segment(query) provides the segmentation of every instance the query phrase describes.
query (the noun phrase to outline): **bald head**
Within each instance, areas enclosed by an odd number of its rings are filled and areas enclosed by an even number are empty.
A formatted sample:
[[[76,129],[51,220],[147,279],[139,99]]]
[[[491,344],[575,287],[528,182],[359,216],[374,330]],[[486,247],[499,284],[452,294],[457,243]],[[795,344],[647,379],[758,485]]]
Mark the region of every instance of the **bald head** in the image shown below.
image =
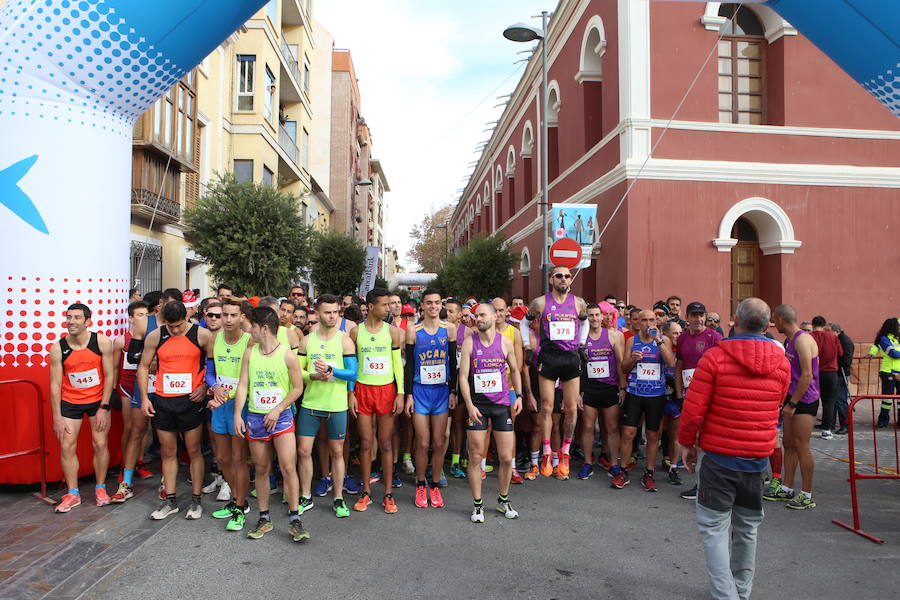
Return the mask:
[[[749,333],[763,333],[768,327],[771,315],[770,307],[762,299],[750,297],[741,301],[736,310],[735,319],[738,327],[741,331]]]
[[[775,308],[774,315],[786,324],[797,324],[797,314],[795,309],[790,304],[782,304]]]

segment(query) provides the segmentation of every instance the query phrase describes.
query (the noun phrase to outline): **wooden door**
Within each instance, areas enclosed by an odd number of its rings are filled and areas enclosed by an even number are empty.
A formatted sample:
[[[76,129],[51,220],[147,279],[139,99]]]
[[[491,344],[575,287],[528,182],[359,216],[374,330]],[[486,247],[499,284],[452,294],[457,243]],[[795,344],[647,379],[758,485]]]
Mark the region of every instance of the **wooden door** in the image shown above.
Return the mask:
[[[739,241],[731,252],[731,315],[735,314],[736,306],[744,299],[750,297],[758,297],[760,252],[758,241]],[[722,315],[724,321],[725,315]]]

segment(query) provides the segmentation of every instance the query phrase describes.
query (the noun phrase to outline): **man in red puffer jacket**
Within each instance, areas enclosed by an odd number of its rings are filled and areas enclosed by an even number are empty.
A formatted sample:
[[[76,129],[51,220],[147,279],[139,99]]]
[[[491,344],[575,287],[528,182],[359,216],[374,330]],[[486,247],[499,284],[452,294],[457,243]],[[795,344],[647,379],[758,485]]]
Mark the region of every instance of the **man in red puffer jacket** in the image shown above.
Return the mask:
[[[699,469],[696,517],[705,551],[713,599],[744,600],[750,597],[755,564],[757,530],[762,521],[763,473],[768,465],[768,458],[775,445],[779,413],[790,383],[790,365],[781,346],[763,335],[768,326],[771,312],[767,304],[758,298],[747,298],[740,303],[736,312],[737,335],[723,340],[704,354],[697,367],[684,401],[678,440],[683,447],[683,462],[693,472],[699,446],[705,452]]]

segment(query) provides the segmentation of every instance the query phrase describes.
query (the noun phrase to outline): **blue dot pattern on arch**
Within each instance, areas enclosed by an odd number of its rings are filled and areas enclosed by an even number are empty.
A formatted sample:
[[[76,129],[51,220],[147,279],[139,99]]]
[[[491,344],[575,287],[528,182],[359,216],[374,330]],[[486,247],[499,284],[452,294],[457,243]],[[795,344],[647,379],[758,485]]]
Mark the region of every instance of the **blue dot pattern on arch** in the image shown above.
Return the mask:
[[[228,35],[264,4],[265,0],[66,0],[9,0],[0,10],[0,119],[8,115],[52,120],[110,131],[130,139],[133,121],[148,108]]]

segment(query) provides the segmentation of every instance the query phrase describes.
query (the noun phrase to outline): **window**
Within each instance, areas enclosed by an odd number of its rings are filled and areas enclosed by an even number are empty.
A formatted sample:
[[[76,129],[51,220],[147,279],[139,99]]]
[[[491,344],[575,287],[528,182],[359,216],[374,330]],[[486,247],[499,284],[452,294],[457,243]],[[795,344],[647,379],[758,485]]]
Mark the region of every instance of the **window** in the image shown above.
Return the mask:
[[[234,159],[234,174],[237,182],[240,183],[253,180],[253,160],[247,159]]]
[[[254,111],[254,106],[255,65],[256,59],[256,55],[237,55],[238,67],[237,111]]]
[[[266,12],[273,27],[277,31],[278,27],[277,14],[278,11],[277,0],[270,0],[266,6]]]
[[[309,60],[304,54],[303,69],[303,77],[302,86],[305,93],[309,94],[310,82],[310,67]]]
[[[266,166],[264,164],[263,169],[262,181],[263,185],[274,186],[274,172]]]
[[[301,166],[307,170],[309,166],[309,134],[305,128],[302,130],[301,149]]]
[[[264,117],[267,121],[271,121],[272,117],[275,93],[276,90],[275,77],[267,65],[265,71],[265,82],[264,107]]]
[[[164,132],[163,145],[167,146],[171,146],[173,142],[173,128],[174,124],[173,119],[173,99],[176,87],[165,96],[165,100],[162,104],[163,112],[163,122]]]
[[[759,124],[764,123],[764,63],[766,42],[762,25],[751,9],[724,3],[719,10],[719,15],[728,18],[721,28],[723,35],[718,47],[718,106],[719,122],[726,123]]]

